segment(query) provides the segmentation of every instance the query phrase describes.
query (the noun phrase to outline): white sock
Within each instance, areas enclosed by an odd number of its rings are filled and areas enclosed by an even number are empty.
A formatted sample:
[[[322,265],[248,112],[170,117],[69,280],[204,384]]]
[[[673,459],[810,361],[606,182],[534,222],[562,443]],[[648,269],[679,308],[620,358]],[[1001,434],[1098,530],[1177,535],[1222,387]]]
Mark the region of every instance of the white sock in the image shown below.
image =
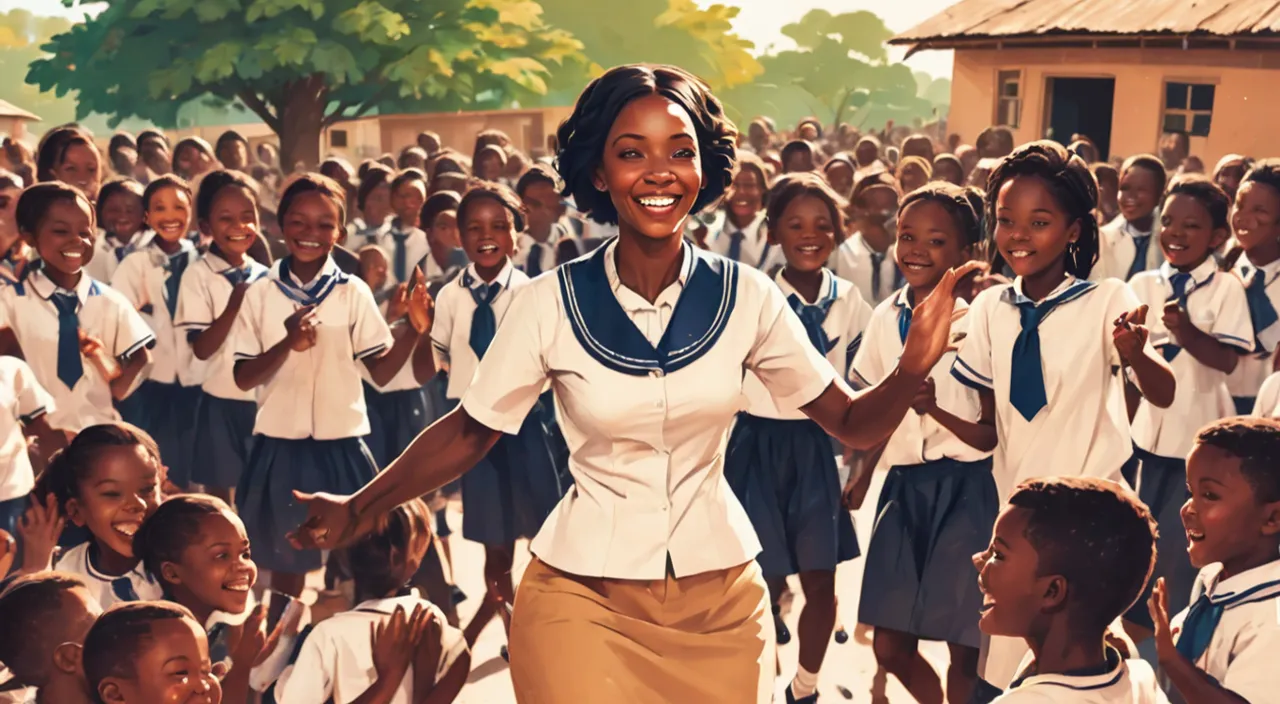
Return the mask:
[[[801,699],[809,696],[813,694],[817,691],[818,677],[818,673],[814,672],[809,672],[802,666],[798,666],[797,672],[790,686],[793,694],[796,699]]]

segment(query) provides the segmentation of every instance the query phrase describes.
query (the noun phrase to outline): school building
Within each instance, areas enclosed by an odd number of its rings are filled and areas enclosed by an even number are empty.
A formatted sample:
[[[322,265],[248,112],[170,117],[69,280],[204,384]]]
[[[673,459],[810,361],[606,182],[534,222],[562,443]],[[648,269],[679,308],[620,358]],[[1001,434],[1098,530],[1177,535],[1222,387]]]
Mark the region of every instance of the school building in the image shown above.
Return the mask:
[[[948,130],[971,143],[985,127],[998,123],[1011,127],[1018,143],[1049,137],[1066,143],[1075,132],[1090,136],[1105,157],[1156,151],[1162,132],[1184,132],[1191,136],[1191,153],[1201,157],[1210,169],[1223,154],[1240,153],[1257,157],[1276,153],[1276,116],[1280,111],[1280,9],[1275,0],[962,0],[948,9],[890,40],[891,44],[908,46],[910,52],[934,49],[954,49],[953,85]]]
[[[17,140],[25,140],[28,134],[27,123],[38,122],[41,118],[4,100],[0,100],[0,135],[10,136]]]

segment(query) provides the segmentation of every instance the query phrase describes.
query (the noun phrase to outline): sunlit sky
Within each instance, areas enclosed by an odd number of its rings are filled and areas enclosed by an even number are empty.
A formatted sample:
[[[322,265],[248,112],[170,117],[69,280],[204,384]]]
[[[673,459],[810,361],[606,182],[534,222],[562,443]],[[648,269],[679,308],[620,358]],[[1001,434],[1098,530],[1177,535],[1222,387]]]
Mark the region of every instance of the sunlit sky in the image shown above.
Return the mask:
[[[738,6],[741,10],[734,27],[741,36],[752,41],[761,49],[772,46],[786,49],[790,41],[779,32],[782,26],[797,19],[810,9],[821,8],[836,13],[863,9],[875,12],[881,16],[889,28],[895,31],[906,30],[957,1],[955,0],[695,0],[699,5],[706,6],[718,3]],[[0,11],[16,8],[25,8],[37,14],[66,16],[74,19],[82,17],[87,8],[93,8],[92,4],[67,9],[59,0],[0,0]],[[914,68],[938,76],[949,76],[951,72],[951,52],[926,51],[912,57],[908,63]],[[896,48],[891,56],[898,60],[904,52]],[[604,0],[608,2],[624,2],[627,0]]]

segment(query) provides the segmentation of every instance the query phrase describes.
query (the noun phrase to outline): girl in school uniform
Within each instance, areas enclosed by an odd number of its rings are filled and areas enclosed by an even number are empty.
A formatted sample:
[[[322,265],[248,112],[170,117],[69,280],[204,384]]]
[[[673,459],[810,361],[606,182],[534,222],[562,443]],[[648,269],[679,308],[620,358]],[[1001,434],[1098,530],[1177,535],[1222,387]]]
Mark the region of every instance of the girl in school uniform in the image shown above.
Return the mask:
[[[408,284],[414,266],[426,256],[429,250],[426,235],[419,227],[420,214],[426,198],[426,176],[419,170],[410,168],[398,173],[390,184],[392,206],[394,214],[387,228],[377,233],[371,241],[386,250],[390,264],[389,285]]]
[[[1153,341],[1175,373],[1177,391],[1172,405],[1163,410],[1142,398],[1132,421],[1132,433],[1139,464],[1138,494],[1160,525],[1156,565],[1146,593],[1159,577],[1169,586],[1170,605],[1175,613],[1187,606],[1197,572],[1187,556],[1188,544],[1180,513],[1187,496],[1186,459],[1199,429],[1235,412],[1226,381],[1242,356],[1253,350],[1254,339],[1245,290],[1238,277],[1218,271],[1213,254],[1229,237],[1228,213],[1230,204],[1224,191],[1206,178],[1187,176],[1173,182],[1162,205],[1158,244],[1166,261],[1157,270],[1139,273],[1128,283],[1140,302],[1151,310],[1163,310],[1163,315],[1150,326]],[[1126,615],[1126,619],[1143,627],[1143,637],[1153,626],[1144,599],[1140,599]]]
[[[416,287],[409,306],[410,324],[393,334],[379,312],[371,291],[362,281],[340,272],[330,254],[342,233],[346,206],[339,186],[323,176],[303,174],[283,194],[278,218],[290,255],[276,262],[267,276],[249,285],[232,336],[234,382],[243,391],[257,390],[257,412],[252,453],[236,492],[236,502],[260,565],[272,571],[272,589],[295,596],[301,594],[305,574],[322,566],[319,552],[294,550],[285,539],[286,529],[303,516],[293,491],[347,492],[373,477],[377,469],[362,439],[370,432],[359,367],[366,366],[375,382],[386,385],[413,352],[431,354],[428,345],[418,343],[429,327],[431,315],[423,287]]]
[[[514,299],[459,408],[422,433],[401,457],[355,496],[302,496],[309,516],[293,537],[301,545],[327,548],[348,544],[397,504],[443,485],[479,462],[504,434],[517,434],[549,381],[572,457],[573,486],[530,545],[535,558],[524,573],[511,626],[511,659],[514,690],[538,702],[624,701],[644,690],[660,701],[770,702],[773,698],[775,647],[767,588],[754,559],[760,547],[748,518],[723,477],[723,454],[728,428],[740,408],[744,371],[752,371],[784,410],[800,409],[845,444],[864,450],[891,434],[909,408],[912,395],[948,344],[956,277],[972,269],[949,273],[919,308],[900,365],[882,384],[855,397],[816,348],[775,283],[757,271],[692,247],[683,237],[688,216],[720,198],[734,174],[736,133],[718,101],[698,79],[676,67],[635,65],[614,68],[591,83],[558,133],[559,169],[575,199],[597,222],[617,224],[619,234],[591,254],[527,284]]]
[[[766,232],[766,195],[769,189],[764,164],[754,155],[743,155],[738,162],[732,185],[725,198],[723,227],[719,232],[709,238],[708,249],[712,252],[767,272],[771,263],[777,262],[779,256]]]
[[[166,175],[152,181],[143,193],[143,208],[150,231],[148,240],[124,258],[113,275],[112,284],[141,314],[156,334],[154,361],[146,379],[120,407],[124,419],[142,428],[154,437],[169,470],[168,480],[179,487],[188,487],[191,481],[196,407],[200,399],[206,365],[196,358],[176,315],[183,278],[201,256],[188,237],[192,222],[192,193],[187,183],[176,176]]]
[[[726,451],[725,478],[748,514],[763,547],[758,560],[772,596],[777,621],[777,602],[789,575],[798,574],[806,598],[799,620],[799,665],[794,679],[786,691],[787,702],[808,702],[816,698],[818,674],[836,623],[835,569],[838,564],[858,557],[859,551],[850,514],[841,507],[839,475],[830,435],[798,409],[783,412],[760,380],[749,374],[744,383],[746,407],[735,423]],[[799,316],[811,343],[837,370],[848,369],[848,359],[858,348],[873,311],[850,282],[837,278],[823,266],[835,246],[844,202],[817,173],[806,172],[782,176],[769,192],[768,224],[770,241],[785,255],[786,266],[774,277],[792,310]]]
[[[982,601],[969,556],[985,548],[999,505],[991,469],[991,452],[997,443],[993,400],[962,384],[949,374],[956,355],[949,353],[936,365],[917,393],[913,408],[884,447],[864,464],[865,471],[850,476],[845,496],[851,510],[861,506],[877,459],[890,468],[877,504],[876,521],[867,555],[859,609],[859,622],[874,627],[873,647],[878,665],[898,678],[918,702],[942,702],[942,679],[917,652],[920,639],[947,642],[951,663],[945,675],[947,698],[952,704],[968,702],[977,677],[980,639],[977,620]],[[877,307],[852,363],[851,377],[858,388],[880,382],[902,353],[916,303],[928,297],[946,271],[970,260],[982,239],[984,200],[977,190],[936,183],[906,195],[900,209],[895,254],[908,284]],[[953,325],[957,336],[965,331],[965,317]],[[964,311],[968,305],[958,299],[955,310]]]
[[[15,212],[20,232],[42,260],[41,268],[31,271],[22,282],[0,288],[0,325],[10,329],[41,386],[54,398],[55,408],[48,415],[49,425],[72,434],[93,424],[120,420],[112,402],[124,399],[152,358],[148,348],[156,343],[154,334],[129,300],[116,290],[92,278],[83,267],[92,260],[96,218],[91,204],[81,191],[61,183],[41,183],[24,190]]]
[[[59,181],[77,188],[93,203],[97,200],[103,172],[101,155],[91,135],[78,127],[62,126],[49,131],[41,139],[36,158],[36,181],[41,182]]]
[[[385,230],[388,220],[393,216],[391,183],[395,177],[394,171],[380,164],[372,164],[362,172],[358,189],[356,203],[361,216],[353,220],[355,240],[351,244],[357,249],[364,244],[374,244],[381,233]]]
[[[1141,394],[1154,405],[1165,409],[1174,401],[1175,378],[1163,356],[1152,347],[1145,324],[1147,310],[1121,280],[1108,278],[1098,282],[1087,280],[1097,259],[1096,184],[1084,161],[1052,141],[1025,144],[1000,162],[989,179],[986,217],[998,255],[991,268],[1000,271],[1006,261],[1016,276],[1014,283],[992,286],[976,296],[967,315],[968,332],[951,371],[959,381],[977,390],[985,403],[994,408],[999,441],[994,454],[993,471],[1000,497],[1006,496],[1023,480],[1046,476],[1093,476],[1122,482],[1121,469],[1133,454],[1127,413],[1115,386],[1115,367],[1126,367]],[[983,679],[999,688],[1009,684],[1026,648],[1016,639],[994,638]]]
[[[418,265],[425,277],[429,292],[434,297],[443,286],[454,278],[468,263],[465,251],[462,247],[457,221],[457,209],[462,197],[451,191],[443,191],[428,197],[421,208],[419,222],[426,235],[429,253]]]
[[[464,273],[441,291],[432,338],[438,365],[449,367],[447,399],[454,404],[463,397],[496,332],[504,322],[513,300],[530,279],[511,262],[516,233],[524,229],[523,207],[518,198],[505,186],[490,183],[476,186],[464,196],[458,210],[458,223],[470,263]],[[510,579],[516,540],[535,535],[563,494],[541,409],[534,409],[513,433],[504,437],[473,470],[462,476],[463,536],[485,545],[485,581],[489,592],[477,613],[464,631],[468,644],[473,644],[489,621],[500,611],[501,605],[514,603],[514,588]]]
[[[145,226],[143,202],[144,189],[140,183],[131,179],[118,179],[107,182],[101,189],[95,210],[102,232],[95,242],[95,255],[86,267],[89,274],[99,281],[110,281],[119,265],[141,242]]]
[[[891,173],[883,172],[868,176],[858,182],[854,188],[850,203],[851,219],[856,231],[842,242],[834,254],[831,266],[836,275],[854,283],[869,304],[877,305],[903,285],[902,273],[897,268],[892,248],[896,235],[896,219],[901,193],[898,185]]]
[[[1255,337],[1255,344],[1251,354],[1242,358],[1228,380],[1228,387],[1235,402],[1236,412],[1241,415],[1249,413],[1254,406],[1262,384],[1273,371],[1276,359],[1275,350],[1280,341],[1280,272],[1280,159],[1265,159],[1256,163],[1245,176],[1237,192],[1231,215],[1231,223],[1235,238],[1243,253],[1234,269],[1245,285],[1250,317]]]
[[[1100,228],[1099,239],[1098,263],[1091,273],[1091,280],[1098,281],[1107,278],[1116,278],[1126,282],[1138,273],[1158,268],[1164,260],[1158,242],[1154,242],[1158,221],[1157,209],[1168,180],[1162,162],[1153,155],[1137,155],[1126,159],[1120,170],[1119,189],[1120,216]]]
[[[229,341],[249,286],[267,275],[267,267],[253,259],[249,253],[260,232],[256,185],[240,172],[217,170],[204,177],[196,201],[196,219],[201,232],[212,240],[211,248],[183,276],[174,320],[195,359],[208,364],[195,417],[191,479],[212,494],[229,503],[246,466],[257,409],[253,392],[240,389],[233,378],[234,350]]]

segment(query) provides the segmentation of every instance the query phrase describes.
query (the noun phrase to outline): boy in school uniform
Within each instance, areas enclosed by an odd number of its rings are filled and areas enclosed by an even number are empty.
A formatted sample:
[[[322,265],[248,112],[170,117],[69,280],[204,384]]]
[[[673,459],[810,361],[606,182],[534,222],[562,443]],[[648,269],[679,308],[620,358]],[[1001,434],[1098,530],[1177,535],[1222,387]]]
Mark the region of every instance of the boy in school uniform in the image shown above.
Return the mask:
[[[996,520],[989,548],[973,558],[984,599],[979,626],[985,634],[1024,638],[1030,649],[1009,689],[994,700],[1000,704],[1157,704],[1164,701],[1150,666],[1139,660],[1127,660],[1105,640],[1108,626],[1137,600],[1150,575],[1155,557],[1155,525],[1149,512],[1131,491],[1114,482],[1085,476],[1030,480],[1018,486]]]
[[[1254,354],[1241,358],[1235,371],[1228,380],[1228,385],[1236,404],[1236,412],[1242,416],[1249,413],[1264,381],[1274,369],[1275,351],[1280,340],[1280,249],[1280,159],[1264,159],[1250,168],[1237,190],[1231,216],[1231,224],[1235,239],[1243,251],[1235,270],[1245,285],[1256,341]]]
[[[513,261],[516,267],[532,278],[556,267],[558,243],[570,233],[562,222],[567,209],[559,193],[561,185],[557,176],[545,166],[535,165],[520,178],[515,189],[527,212],[526,230],[519,235]]]
[[[1191,607],[1170,620],[1168,585],[1158,582],[1149,603],[1160,665],[1182,700],[1192,704],[1276,704],[1280,699],[1276,668],[1280,651],[1280,424],[1273,420],[1230,417],[1201,430],[1187,461],[1187,480],[1191,494],[1182,511],[1191,562],[1201,569]]]
[[[393,286],[409,282],[415,264],[426,258],[430,250],[426,233],[415,224],[426,196],[425,176],[417,169],[408,169],[398,174],[391,184],[392,202],[397,214],[385,226],[369,236],[369,243],[378,245],[386,252],[390,266],[389,284]]]
[[[851,199],[852,218],[857,231],[841,243],[833,257],[831,267],[838,276],[854,283],[868,303],[875,306],[892,295],[906,283],[897,266],[893,243],[896,238],[896,220],[901,194],[896,181],[890,174],[883,173],[863,179],[855,186]]]
[[[1100,243],[1098,261],[1089,278],[1094,281],[1112,278],[1128,281],[1141,272],[1158,268],[1163,259],[1163,250],[1158,245],[1160,225],[1159,201],[1165,190],[1167,177],[1160,160],[1150,155],[1137,155],[1126,160],[1121,168],[1119,201],[1121,214],[1112,221],[1099,227]]]

